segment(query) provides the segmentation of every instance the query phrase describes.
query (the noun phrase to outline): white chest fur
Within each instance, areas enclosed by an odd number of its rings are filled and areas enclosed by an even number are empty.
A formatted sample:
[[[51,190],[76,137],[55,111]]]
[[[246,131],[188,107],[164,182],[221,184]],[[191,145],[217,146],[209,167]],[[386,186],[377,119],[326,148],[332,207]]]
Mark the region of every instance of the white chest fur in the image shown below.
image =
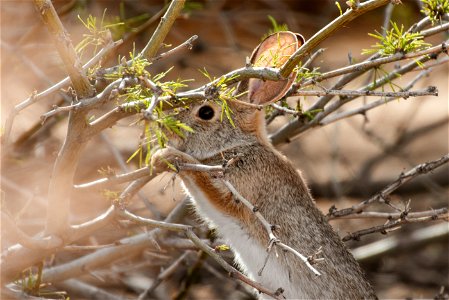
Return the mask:
[[[183,178],[183,187],[193,200],[198,212],[207,223],[218,230],[219,234],[224,238],[234,252],[237,263],[240,265],[242,270],[252,279],[262,284],[266,287],[274,291],[281,287],[285,290],[283,294],[288,300],[289,295],[304,295],[300,290],[301,288],[292,284],[289,278],[289,270],[282,265],[277,257],[272,252],[260,277],[258,273],[263,266],[267,255],[266,248],[268,241],[266,245],[262,245],[252,237],[248,235],[247,231],[243,228],[238,220],[221,212],[210,202],[202,191],[193,181],[188,178]],[[259,298],[265,299],[263,293]]]

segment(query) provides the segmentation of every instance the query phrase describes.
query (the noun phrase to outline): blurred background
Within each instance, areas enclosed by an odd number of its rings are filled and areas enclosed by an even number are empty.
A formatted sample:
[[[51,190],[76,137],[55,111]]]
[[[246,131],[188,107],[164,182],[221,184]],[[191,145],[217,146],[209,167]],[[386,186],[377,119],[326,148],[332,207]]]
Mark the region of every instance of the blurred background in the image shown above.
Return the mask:
[[[318,206],[326,213],[333,204],[341,209],[366,199],[395,179],[401,173],[420,163],[439,158],[448,152],[448,63],[434,68],[430,75],[420,81],[414,89],[424,88],[430,85],[438,87],[439,96],[403,99],[391,102],[367,113],[366,117],[360,115],[320,128],[309,130],[278,148],[294,162],[309,184]],[[243,66],[246,58],[272,26],[268,16],[272,16],[279,24],[287,24],[290,30],[301,34],[307,39],[339,15],[335,1],[275,0],[235,1],[231,0],[188,1],[181,17],[176,21],[165,42],[168,49],[183,42],[193,35],[199,35],[192,49],[157,62],[150,67],[150,73],[156,74],[173,67],[166,79],[195,79],[189,84],[192,88],[205,84],[208,80],[198,70],[203,68],[216,77]],[[12,215],[21,229],[32,235],[42,231],[45,223],[46,194],[53,164],[66,132],[67,116],[62,114],[41,124],[40,116],[63,99],[60,93],[55,93],[21,112],[15,119],[11,137],[13,149],[3,149],[1,170],[2,208]],[[31,1],[9,1],[1,0],[1,125],[12,108],[36,91],[42,91],[66,76],[63,65]],[[434,298],[443,286],[448,287],[449,254],[447,233],[422,243],[406,244],[380,256],[360,261],[380,298]],[[88,32],[79,19],[86,20],[90,14],[106,24],[124,24],[110,27],[115,39],[123,39],[124,43],[105,58],[104,66],[117,65],[118,57],[143,48],[157,25],[166,2],[153,0],[96,1],[75,0],[71,1],[52,1],[74,44],[79,43]],[[188,264],[182,266],[176,276],[159,287],[161,295],[178,299],[242,299],[250,297],[245,288],[238,286],[213,262],[199,256],[191,258]],[[117,155],[126,161],[137,148],[142,129],[133,125],[136,119],[126,119],[92,140],[85,150],[74,181],[80,184],[103,176],[98,171],[110,169],[122,174],[123,170]],[[348,65],[350,58],[357,62],[367,58],[361,52],[376,42],[367,32],[382,31],[385,9],[381,8],[351,22],[320,45],[327,50],[312,63],[321,73]],[[102,271],[104,282],[87,274],[85,279],[129,298],[140,289],[139,282],[155,275],[166,260],[143,253],[132,261],[114,263]],[[449,168],[445,165],[429,175],[422,176],[399,189],[392,198],[400,204],[411,200],[412,211],[435,209],[448,205]],[[177,187],[162,190],[171,180],[167,174],[152,181],[132,203],[135,211],[155,217],[164,216],[184,197]],[[72,196],[72,223],[79,223],[95,217],[111,204],[106,192],[98,190],[75,190]],[[422,18],[419,1],[403,1],[393,10],[392,19],[407,28]],[[408,225],[385,236],[377,233],[346,244],[353,249],[394,235],[406,242],[418,230],[432,224]],[[109,243],[142,228],[120,229],[112,225],[84,242],[89,243]],[[332,220],[333,227],[343,236],[348,232],[384,223],[385,220],[363,220]],[[286,116],[278,118],[270,124],[269,131],[273,132],[290,119]],[[66,261],[84,253],[68,252],[57,257],[56,262]],[[395,82],[401,86],[406,85],[417,73],[413,72]],[[438,43],[448,38],[447,32],[430,38],[429,42]],[[2,250],[10,246],[8,232],[2,231]],[[83,63],[91,57],[94,50],[88,47],[82,53]],[[309,97],[301,101],[305,109],[316,101],[317,97]],[[361,78],[347,88],[362,87],[368,78]],[[197,273],[187,283],[185,273],[193,270]],[[365,99],[360,99],[344,107],[358,107]],[[138,167],[135,160],[125,166],[130,170]],[[345,1],[340,1],[341,8],[346,9]],[[115,187],[111,192],[120,191],[120,187]],[[322,84],[331,87],[331,81]]]

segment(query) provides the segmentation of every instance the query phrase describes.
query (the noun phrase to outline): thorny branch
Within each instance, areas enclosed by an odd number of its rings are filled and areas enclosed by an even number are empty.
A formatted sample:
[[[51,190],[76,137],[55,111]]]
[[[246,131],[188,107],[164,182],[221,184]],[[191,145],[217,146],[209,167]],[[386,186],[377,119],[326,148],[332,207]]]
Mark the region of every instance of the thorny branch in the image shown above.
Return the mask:
[[[389,203],[388,195],[389,195],[402,185],[419,176],[430,172],[443,165],[449,161],[449,154],[447,154],[436,160],[429,162],[421,164],[404,173],[401,173],[397,179],[371,198],[349,208],[341,209],[342,210],[331,209],[327,217],[331,219],[337,218],[354,214],[361,212],[369,205],[376,202],[385,203]]]
[[[391,0],[371,0],[362,3],[355,9],[349,9],[343,14],[336,19],[325,27],[319,31],[313,36],[293,54],[280,70],[280,74],[285,78],[289,75],[302,59],[325,39],[338,29],[359,16],[369,11],[377,8],[387,4]]]
[[[68,214],[62,214],[57,221],[49,220],[47,238],[32,238],[19,229],[12,219],[2,212],[2,218],[15,234],[19,244],[2,253],[2,277],[8,281],[12,280],[17,273],[52,254],[61,246],[71,243],[96,231],[120,217],[138,224],[157,228],[147,233],[123,239],[111,247],[102,247],[95,252],[44,271],[43,277],[49,281],[59,281],[74,277],[123,257],[136,253],[146,247],[154,247],[153,241],[162,236],[161,229],[184,233],[195,246],[208,254],[233,277],[276,299],[281,299],[282,290],[271,291],[250,279],[227,263],[219,254],[196,235],[192,227],[177,223],[181,218],[183,208],[174,209],[163,222],[137,216],[125,209],[127,203],[152,177],[148,166],[125,174],[115,175],[75,186],[75,188],[102,187],[107,184],[117,184],[133,181],[121,194],[117,202],[98,217],[79,225],[68,225]],[[57,205],[55,209],[69,212],[67,205],[74,172],[82,148],[75,143],[84,144],[92,137],[119,120],[148,108],[140,102],[122,104],[89,124],[85,124],[82,112],[86,112],[109,100],[115,99],[115,92],[124,80],[120,79],[111,83],[100,94],[92,95],[92,88],[85,76],[85,71],[96,63],[109,51],[122,42],[109,43],[82,68],[63,27],[49,0],[35,0],[54,37],[59,37],[63,43],[56,42],[77,94],[78,102],[62,107],[56,107],[42,116],[47,118],[61,112],[70,111],[71,124],[64,147],[61,152],[53,175],[57,177],[63,170],[67,172],[62,181],[55,180],[51,186],[64,192],[50,192],[51,203],[62,202],[62,206]],[[447,42],[428,49],[408,54],[399,53],[388,57],[379,58],[375,56],[366,61],[322,74],[294,85],[288,95],[315,95],[322,96],[311,108],[325,109],[309,123],[296,122],[294,130],[281,132],[274,136],[274,143],[283,142],[313,126],[324,125],[351,115],[359,114],[398,97],[406,97],[435,94],[436,90],[409,92],[407,88],[400,92],[379,92],[373,90],[387,83],[397,76],[415,69],[418,63],[410,63],[378,81],[357,91],[340,90],[344,85],[370,69],[392,62],[418,57],[417,61],[422,64],[443,52],[447,52]],[[195,101],[206,99],[205,91],[217,84],[224,76],[228,85],[250,78],[260,78],[266,80],[279,80],[292,72],[293,68],[323,40],[343,25],[366,12],[390,2],[386,0],[373,0],[355,4],[338,18],[315,35],[298,50],[281,69],[247,67],[233,71],[199,88],[172,96],[153,98],[153,106],[162,101],[173,101],[176,108],[178,98]],[[366,234],[393,230],[407,223],[428,221],[447,218],[447,208],[411,213],[409,207],[400,212],[388,213],[363,211],[370,204],[376,202],[388,203],[388,195],[400,186],[421,174],[430,172],[448,161],[449,157],[445,155],[438,160],[420,165],[403,174],[394,182],[372,198],[350,208],[330,212],[328,218],[387,218],[389,223],[349,234],[344,240],[357,239]],[[140,55],[147,57],[153,62],[178,53],[182,49],[189,48],[197,36],[193,36],[181,45],[156,57],[156,54],[185,1],[172,1],[158,28]],[[320,275],[310,264],[308,259],[276,238],[272,231],[272,227],[254,206],[241,196],[229,182],[222,180],[233,195],[252,211],[265,228],[270,238],[268,251],[275,245],[292,252],[303,260],[315,274]],[[36,93],[15,107],[7,117],[3,138],[4,145],[8,140],[14,118],[19,112],[68,84],[68,77],[40,94]],[[355,110],[331,114],[357,96],[371,96],[392,97],[367,104]],[[335,87],[318,91],[307,91],[300,88],[346,74]],[[164,272],[159,274],[155,283],[146,292],[151,292],[185,258],[186,253]],[[223,172],[223,166],[185,165],[181,168],[204,172]],[[448,22],[420,32],[426,37],[448,30]],[[429,18],[424,18],[409,31],[419,31],[430,24]],[[285,113],[291,113],[299,117],[299,113],[273,103],[273,107]],[[307,68],[322,51],[321,49],[309,57],[303,67]],[[343,96],[340,100],[327,107],[326,106],[334,95]],[[36,254],[35,249],[43,250]],[[49,218],[53,217],[49,210]]]
[[[2,136],[2,145],[8,145],[9,141],[9,136],[11,132],[14,119],[21,111],[33,104],[57,91],[68,85],[70,82],[70,77],[65,78],[49,88],[39,93],[34,93],[29,97],[18,104],[11,110],[7,116],[5,123],[5,127],[4,132]],[[84,72],[96,64],[108,53],[113,49],[122,43],[122,39],[117,41],[108,43],[92,58],[82,67],[83,72]]]
[[[252,212],[257,218],[265,229],[268,235],[269,239],[267,249],[268,254],[273,246],[278,246],[285,250],[292,252],[296,256],[300,258],[314,274],[318,276],[321,275],[310,263],[306,257],[294,249],[283,243],[275,236],[272,229],[274,225],[269,223],[256,207],[253,205],[239,193],[229,181],[222,179],[223,184],[230,190],[232,194]],[[224,173],[225,167],[217,166],[210,166],[198,164],[194,166],[192,164],[188,164],[187,167],[189,170],[193,170],[209,172],[212,170],[213,172],[219,169]],[[180,164],[177,166],[181,172],[184,168],[184,164]]]
[[[174,22],[184,6],[185,0],[179,0],[175,1],[171,1],[170,5],[164,15],[161,19],[159,24],[154,33],[150,39],[147,44],[141,52],[140,55],[150,59],[154,57],[164,40],[171,28]]]
[[[365,235],[374,233],[379,232],[383,234],[387,234],[389,232],[400,228],[404,224],[426,222],[440,220],[442,219],[447,221],[449,220],[449,216],[446,208],[445,213],[439,215],[437,214],[430,216],[421,217],[413,218],[409,218],[406,216],[400,218],[394,221],[390,221],[383,225],[376,226],[369,228],[350,233],[342,238],[343,241],[356,240],[360,240],[360,237]]]
[[[285,244],[280,241],[274,234],[272,229],[274,225],[269,223],[265,218],[258,210],[255,206],[241,195],[233,186],[230,182],[223,179],[222,181],[235,197],[249,209],[257,218],[262,224],[267,232],[269,239],[268,243],[267,252],[270,253],[272,246],[278,246],[285,250],[290,252],[302,260],[311,271],[318,276],[322,274],[312,266],[307,258],[296,250]]]

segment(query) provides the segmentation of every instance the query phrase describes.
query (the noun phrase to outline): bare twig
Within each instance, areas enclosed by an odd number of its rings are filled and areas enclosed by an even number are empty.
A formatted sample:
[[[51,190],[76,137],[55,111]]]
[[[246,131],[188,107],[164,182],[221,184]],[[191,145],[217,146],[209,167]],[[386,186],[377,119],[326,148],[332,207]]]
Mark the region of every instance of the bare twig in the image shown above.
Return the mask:
[[[330,216],[327,220],[342,219],[355,219],[374,218],[378,218],[392,220],[400,218],[403,214],[403,212],[395,212],[391,213],[387,212],[360,212],[356,213],[337,217]],[[427,210],[429,211],[412,212],[414,213],[408,212],[407,217],[411,219],[436,216],[442,215],[448,212],[448,208],[440,208],[442,209]]]
[[[363,261],[375,259],[380,256],[395,251],[404,249],[409,250],[419,245],[426,244],[449,235],[449,227],[447,223],[438,224],[418,229],[405,236],[401,235],[397,235],[385,238],[375,242],[356,248],[351,251],[355,258],[359,261]]]
[[[67,71],[71,81],[79,99],[93,95],[93,89],[82,69],[81,64],[74,48],[67,33],[62,24],[50,0],[35,0],[35,4],[43,20],[49,31]]]
[[[347,90],[300,90],[294,93],[293,96],[320,96],[329,95],[348,96],[352,97],[359,96],[371,96],[386,97],[405,98],[429,95],[438,96],[438,92],[435,86],[430,86],[423,90],[412,91],[390,92],[385,92],[366,90],[359,91]]]
[[[78,189],[89,188],[95,187],[100,188],[109,184],[119,184],[129,182],[151,174],[151,170],[150,165],[124,174],[114,175],[103,178],[98,179],[94,181],[89,182],[76,185],[74,187]]]
[[[301,114],[301,112],[299,111],[293,110],[286,107],[284,107],[275,103],[274,103],[270,105],[278,111],[284,114],[290,114],[294,116],[297,116]]]
[[[167,58],[168,57],[177,54],[184,49],[192,49],[193,45],[193,42],[199,37],[196,35],[194,35],[181,44],[170,50],[166,52],[156,56],[153,59],[152,57],[152,61],[156,61]]]
[[[62,240],[55,236],[51,236],[40,238],[34,238],[30,237],[19,228],[8,214],[2,211],[1,216],[2,221],[9,235],[10,235],[16,239],[18,243],[29,249],[35,250],[50,249],[59,247],[63,244]]]
[[[304,69],[309,67],[319,55],[320,55],[326,50],[323,48],[319,48],[321,49],[316,50],[308,59],[301,67],[301,69]]]
[[[111,97],[113,91],[119,87],[124,80],[122,79],[117,79],[111,83],[100,93],[90,98],[83,99],[83,101],[77,102],[67,106],[59,107],[54,107],[51,111],[44,113],[41,117],[42,124],[50,117],[62,112],[68,112],[77,110],[88,109],[86,108],[92,109],[97,105],[114,99],[116,95]]]
[[[382,28],[382,35],[385,36],[389,28],[392,14],[394,9],[394,4],[392,3],[390,3],[385,7],[384,20]]]
[[[368,111],[374,108],[395,100],[399,97],[390,97],[386,99],[380,99],[376,101],[366,104],[358,108],[331,115],[327,117],[320,121],[320,125],[324,126],[329,124],[340,120],[346,118],[359,114],[364,115]],[[416,83],[420,79],[429,74],[430,70],[426,71],[423,71],[410,82],[402,91],[407,91],[413,87]]]
[[[268,244],[268,246],[270,249],[273,243],[277,243],[279,240],[274,234],[272,229],[273,225],[268,222],[262,215],[257,208],[253,205],[239,193],[229,181],[223,179],[223,182],[225,185],[238,200],[243,203],[246,207],[250,209],[263,225],[268,235],[269,239]]]
[[[148,298],[151,294],[162,282],[173,274],[179,267],[179,266],[185,259],[189,254],[189,252],[184,252],[183,254],[164,270],[160,273],[159,273],[157,277],[153,282],[151,286],[139,295],[138,300],[144,300]]]
[[[167,10],[161,20],[152,36],[144,48],[139,55],[144,57],[150,60],[155,56],[160,47],[176,19],[180,13],[184,5],[185,0],[172,0]]]
[[[361,15],[365,14],[367,12],[387,4],[391,0],[370,0],[364,2],[360,4],[356,10],[352,9],[348,10],[343,14],[323,28],[302,45],[289,59],[281,68],[280,73],[284,78],[288,77],[299,62],[320,43],[338,29],[347,23]]]
[[[327,216],[330,218],[336,218],[349,215],[358,213],[363,211],[363,209],[372,203],[377,202],[388,202],[387,196],[393,192],[399,187],[409,181],[420,175],[428,173],[432,171],[441,166],[449,161],[449,154],[447,154],[436,160],[429,162],[421,164],[406,172],[401,174],[397,179],[371,198],[349,208],[338,210],[331,211]]]
[[[224,169],[223,166],[217,165],[213,166],[207,165],[197,164],[181,163],[183,164],[178,164],[177,167],[179,167],[180,170],[187,170],[203,172],[214,173],[214,172],[219,173],[223,173]]]
[[[49,88],[39,93],[35,93],[31,96],[15,106],[9,113],[6,119],[5,124],[5,128],[4,133],[2,137],[3,142],[6,146],[9,140],[9,137],[15,117],[23,110],[33,104],[47,96],[57,91],[66,86],[70,83],[70,77],[65,78]],[[109,51],[122,43],[122,40],[118,40],[118,41],[110,43],[106,45],[92,58],[81,68],[84,72],[91,67],[100,61],[103,56],[109,52]]]
[[[269,137],[274,145],[290,141],[292,137],[296,136],[305,131],[311,128],[318,126],[320,121],[330,114],[338,109],[345,104],[357,98],[359,96],[349,96],[343,97],[323,108],[333,96],[326,95],[322,97],[305,112],[313,114],[318,109],[322,110],[316,114],[312,120],[308,121],[301,118],[297,118],[291,121],[282,127]],[[424,56],[416,60],[405,65],[399,69],[394,70],[387,75],[366,86],[359,89],[359,91],[364,91],[373,90],[395,79],[400,75],[407,73],[431,59],[429,56]],[[347,83],[358,76],[360,72],[356,72],[347,75],[340,80],[332,89],[336,87]],[[444,50],[441,48],[440,52]]]
[[[180,224],[168,223],[168,222],[152,220],[152,219],[141,217],[134,214],[125,209],[117,207],[116,205],[116,214],[121,217],[125,218],[138,224],[145,225],[167,230],[178,232],[184,232],[189,229],[191,228],[191,226]]]
[[[421,35],[424,37],[432,36],[441,32],[448,31],[449,29],[449,22],[447,23],[441,24],[431,28],[421,31],[420,34]]]
[[[402,224],[417,223],[426,222],[440,220],[444,220],[449,221],[449,216],[446,209],[446,212],[439,215],[436,214],[431,216],[422,217],[416,218],[412,218],[404,217],[391,222],[387,222],[386,224],[372,227],[367,229],[365,229],[350,233],[341,239],[344,241],[355,240],[360,240],[360,237],[365,235],[379,232],[385,234],[390,231],[400,228]]]
[[[391,56],[374,59],[355,64],[335,70],[324,73],[317,76],[304,82],[301,86],[305,86],[319,82],[334,77],[350,73],[361,71],[365,71],[378,66],[397,61],[402,60],[428,55],[441,53],[445,49],[448,47],[447,41],[436,46],[423,50],[406,54],[404,53],[397,53]]]
[[[269,237],[269,241],[267,251],[270,251],[271,247],[274,245],[281,247],[281,248],[290,252],[301,259],[314,274],[318,276],[321,275],[319,271],[314,268],[310,263],[307,258],[296,250],[285,244],[280,241],[274,234],[272,230],[273,225],[268,222],[258,210],[254,205],[253,205],[238,192],[229,181],[223,179],[223,182],[233,195],[250,210],[251,210],[264,227]]]
[[[240,272],[230,265],[219,255],[212,249],[205,244],[196,236],[192,230],[188,230],[186,233],[187,237],[200,249],[206,253],[216,261],[222,268],[226,270],[231,278],[237,279],[251,286],[260,292],[265,294],[275,299],[281,300],[284,298],[280,296],[279,291],[271,291],[266,288],[260,284],[252,280]]]
[[[164,232],[157,228],[147,232],[119,240],[119,245],[114,247],[100,249],[94,252],[55,267],[43,271],[43,280],[53,282],[59,281],[78,276],[86,272],[86,270],[92,270],[96,268],[110,263],[118,259],[132,255],[149,247],[155,247],[153,240]],[[187,203],[184,201],[174,208],[163,222],[170,223],[176,223],[184,214]]]
[[[70,293],[82,298],[86,299],[97,300],[123,300],[123,297],[113,294],[105,290],[95,286],[76,279],[70,279],[59,283],[57,285]]]

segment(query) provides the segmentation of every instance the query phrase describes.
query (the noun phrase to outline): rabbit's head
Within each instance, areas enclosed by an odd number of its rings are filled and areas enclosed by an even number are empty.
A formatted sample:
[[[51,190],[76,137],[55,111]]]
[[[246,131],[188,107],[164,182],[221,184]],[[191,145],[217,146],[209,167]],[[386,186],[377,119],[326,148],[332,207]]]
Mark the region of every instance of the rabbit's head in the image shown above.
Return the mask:
[[[256,143],[268,143],[265,127],[264,111],[238,101],[227,100],[229,116],[223,111],[224,107],[219,99],[218,101],[206,101],[192,105],[188,108],[180,111],[175,118],[192,128],[194,132],[185,132],[183,137],[172,134],[170,138],[170,145],[200,160],[211,157],[221,152],[236,147]],[[289,32],[277,32],[267,37],[254,51],[251,57],[252,66],[263,67],[281,67],[303,42],[303,38],[299,35]],[[296,74],[292,73],[287,79],[279,81],[265,81],[258,79],[251,79],[240,82],[239,91],[248,91],[243,102],[261,105],[272,103],[283,97],[294,81]]]

